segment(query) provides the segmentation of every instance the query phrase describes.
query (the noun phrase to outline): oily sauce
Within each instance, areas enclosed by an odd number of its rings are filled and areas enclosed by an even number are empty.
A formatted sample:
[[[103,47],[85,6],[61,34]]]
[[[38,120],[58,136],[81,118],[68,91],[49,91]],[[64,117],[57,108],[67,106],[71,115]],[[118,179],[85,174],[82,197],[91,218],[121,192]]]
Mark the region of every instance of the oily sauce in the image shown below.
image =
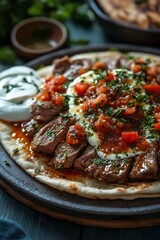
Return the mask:
[[[58,170],[54,169],[54,167],[49,164],[49,162],[53,157],[53,155],[49,154],[37,154],[32,151],[31,146],[31,141],[27,135],[22,130],[21,123],[6,123],[11,127],[12,131],[12,135],[11,133],[12,138],[19,141],[20,143],[25,144],[26,148],[25,150],[27,154],[28,158],[37,161],[38,156],[40,158],[44,157],[43,158],[46,160],[44,164],[45,164],[45,172],[51,177],[62,178],[72,180],[81,180],[81,181],[85,179],[85,174],[82,172],[78,170],[72,168],[68,169],[60,169]]]

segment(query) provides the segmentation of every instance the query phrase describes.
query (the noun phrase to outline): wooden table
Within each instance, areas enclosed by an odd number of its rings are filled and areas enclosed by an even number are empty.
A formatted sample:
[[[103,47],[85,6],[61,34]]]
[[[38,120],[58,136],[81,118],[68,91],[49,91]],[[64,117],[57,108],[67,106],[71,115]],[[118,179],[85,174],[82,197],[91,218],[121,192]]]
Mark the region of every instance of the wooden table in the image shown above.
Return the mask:
[[[9,219],[14,221],[18,223],[24,230],[31,239],[36,240],[50,240],[54,239],[55,240],[59,239],[70,240],[91,240],[89,239],[96,240],[112,239],[125,240],[143,240],[141,239],[150,240],[150,239],[159,240],[160,238],[160,227],[153,227],[133,229],[108,229],[86,226],[79,225],[75,223],[56,219],[40,213],[33,210],[22,204],[7,194],[4,190],[0,188],[0,217],[5,219]],[[90,40],[90,44],[95,45],[108,42],[112,42],[104,32],[99,24],[95,22],[95,23],[88,28],[83,28],[82,26],[78,26],[72,23],[67,23],[71,30],[71,35],[74,39],[83,38],[87,38]],[[5,66],[0,65],[0,68],[5,67]]]
[[[43,214],[37,212],[25,206],[17,201],[7,194],[4,190],[0,189],[0,215],[2,218],[14,220],[16,222],[23,228],[26,233],[31,239],[36,240],[68,240],[102,240],[108,239],[111,240],[143,240],[141,239],[149,240],[153,239],[155,240],[159,240],[160,236],[160,227],[153,227],[133,229],[112,229],[108,228],[108,229],[85,226],[79,225],[75,223],[55,219]]]

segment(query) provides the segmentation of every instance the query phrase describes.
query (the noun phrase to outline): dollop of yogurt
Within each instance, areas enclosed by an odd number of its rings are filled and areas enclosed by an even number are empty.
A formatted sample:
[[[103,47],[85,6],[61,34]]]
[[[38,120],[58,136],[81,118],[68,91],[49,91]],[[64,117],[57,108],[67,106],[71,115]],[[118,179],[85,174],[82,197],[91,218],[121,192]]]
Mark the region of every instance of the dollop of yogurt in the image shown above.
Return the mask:
[[[24,121],[30,119],[31,117],[30,111],[30,107],[35,100],[35,96],[38,92],[40,89],[41,84],[41,80],[35,71],[31,68],[24,66],[16,66],[11,68],[0,73],[0,119],[13,122],[16,121]]]

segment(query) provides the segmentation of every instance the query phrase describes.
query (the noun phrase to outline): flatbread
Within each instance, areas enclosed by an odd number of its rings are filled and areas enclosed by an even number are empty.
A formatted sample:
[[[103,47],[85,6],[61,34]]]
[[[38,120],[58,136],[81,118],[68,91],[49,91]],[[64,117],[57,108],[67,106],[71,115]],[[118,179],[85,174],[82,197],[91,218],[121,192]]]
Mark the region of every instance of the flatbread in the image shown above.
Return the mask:
[[[21,143],[19,140],[12,137],[12,129],[9,124],[0,121],[0,134],[1,142],[7,152],[16,163],[25,171],[31,176],[41,182],[50,186],[55,189],[77,195],[89,198],[104,199],[127,199],[129,200],[139,198],[152,198],[160,196],[160,181],[146,182],[142,182],[122,184],[115,184],[103,183],[85,176],[83,177],[73,177],[69,179],[65,179],[59,174],[51,174],[52,168],[47,165],[47,168],[46,165],[47,159],[43,157],[34,157],[34,159],[30,158],[26,150],[25,144]],[[102,58],[105,56],[111,57],[115,57],[120,56],[118,52],[102,52],[97,53],[89,53],[76,55],[72,57],[72,59],[85,58]],[[39,76],[43,78],[50,75],[54,66],[48,66],[38,71]],[[153,61],[160,61],[160,58],[156,56],[148,54],[143,54],[144,58],[152,58]],[[139,56],[143,57],[141,53],[132,53],[132,55]],[[14,151],[17,147],[19,150],[16,154]]]

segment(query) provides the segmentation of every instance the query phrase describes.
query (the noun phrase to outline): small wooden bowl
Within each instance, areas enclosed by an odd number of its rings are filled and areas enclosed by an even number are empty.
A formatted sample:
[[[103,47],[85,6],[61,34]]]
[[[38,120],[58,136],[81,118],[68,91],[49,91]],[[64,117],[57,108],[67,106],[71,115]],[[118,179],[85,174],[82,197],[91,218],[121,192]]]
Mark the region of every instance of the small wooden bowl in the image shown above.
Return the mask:
[[[14,47],[18,54],[22,57],[26,59],[32,59],[44,54],[54,51],[62,47],[65,43],[67,39],[67,31],[64,25],[58,21],[56,20],[44,17],[34,17],[36,18],[32,18],[26,19],[18,23],[13,29],[11,33],[11,40]]]

